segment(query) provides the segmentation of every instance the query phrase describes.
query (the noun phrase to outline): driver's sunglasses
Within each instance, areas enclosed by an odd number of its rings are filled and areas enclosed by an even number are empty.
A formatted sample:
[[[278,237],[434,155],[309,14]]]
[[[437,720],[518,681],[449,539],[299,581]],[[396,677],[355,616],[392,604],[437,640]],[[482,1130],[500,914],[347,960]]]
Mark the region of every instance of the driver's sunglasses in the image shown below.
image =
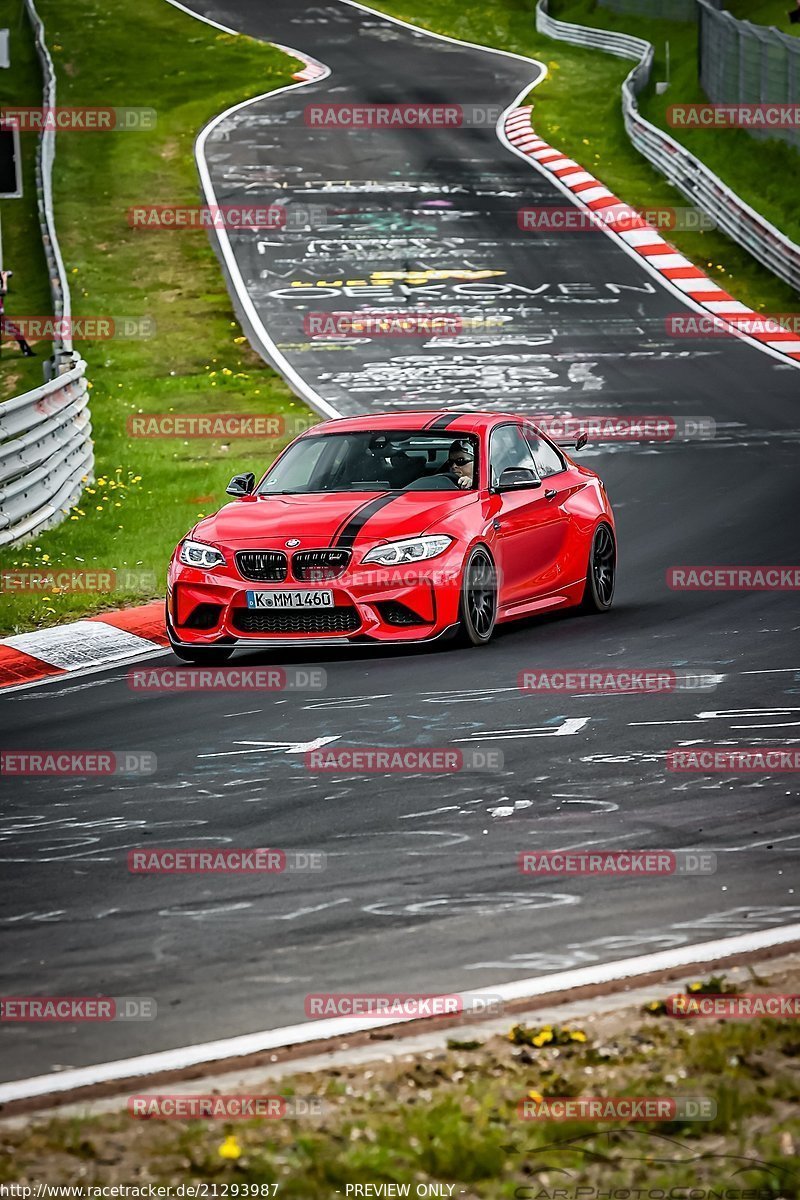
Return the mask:
[[[455,465],[462,466],[466,466],[473,461],[469,458],[465,457],[461,457],[449,459]]]

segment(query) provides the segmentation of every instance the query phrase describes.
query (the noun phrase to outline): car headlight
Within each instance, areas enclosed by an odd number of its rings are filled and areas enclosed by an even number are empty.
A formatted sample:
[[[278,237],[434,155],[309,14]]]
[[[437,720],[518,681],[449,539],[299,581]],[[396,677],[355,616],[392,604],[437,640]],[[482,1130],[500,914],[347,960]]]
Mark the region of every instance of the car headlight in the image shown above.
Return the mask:
[[[452,543],[454,539],[445,535],[428,535],[391,542],[376,547],[368,552],[362,561],[364,563],[377,563],[384,566],[389,566],[432,558],[444,552]]]
[[[208,569],[224,563],[225,559],[222,553],[214,547],[203,543],[190,540],[185,540],[181,545],[179,556],[179,561],[186,565],[204,569]]]

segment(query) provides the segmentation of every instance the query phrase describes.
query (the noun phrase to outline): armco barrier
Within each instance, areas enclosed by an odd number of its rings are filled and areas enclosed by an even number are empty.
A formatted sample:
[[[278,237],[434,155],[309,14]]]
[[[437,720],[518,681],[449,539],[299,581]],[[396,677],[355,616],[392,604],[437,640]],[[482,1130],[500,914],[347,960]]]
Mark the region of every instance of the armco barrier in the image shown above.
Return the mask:
[[[84,361],[73,351],[70,330],[71,307],[69,287],[56,233],[52,197],[52,166],[55,153],[55,131],[47,130],[40,135],[36,162],[37,198],[44,249],[48,266],[54,315],[63,319],[64,334],[53,342],[52,378],[41,387],[0,403],[0,548],[34,537],[42,530],[59,523],[79,497],[86,480],[92,477],[94,461]],[[33,30],[44,81],[43,106],[54,107],[56,102],[55,71],[45,43],[43,26],[32,0],[24,1]]]
[[[624,81],[622,88],[622,112],[627,133],[634,146],[693,204],[711,217],[717,226],[778,277],[800,291],[800,247],[748,205],[696,157],[668,134],[642,117],[638,109],[637,96],[649,82],[653,61],[653,47],[649,42],[633,36],[562,22],[548,16],[548,0],[538,0],[536,11],[536,30],[556,39],[576,45],[601,50],[619,57],[636,60],[636,64]]]
[[[60,522],[78,498],[94,466],[84,361],[78,360],[72,369],[34,390],[0,403],[0,547],[33,537],[42,530]]]

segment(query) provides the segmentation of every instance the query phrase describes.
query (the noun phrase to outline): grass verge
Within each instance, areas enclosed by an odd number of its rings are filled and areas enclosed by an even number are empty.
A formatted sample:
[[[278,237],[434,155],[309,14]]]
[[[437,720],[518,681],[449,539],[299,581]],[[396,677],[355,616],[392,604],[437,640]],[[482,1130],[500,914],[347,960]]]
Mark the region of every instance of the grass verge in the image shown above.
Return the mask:
[[[606,1195],[624,1197],[671,1195],[734,1200],[795,1200],[800,1192],[797,1021],[772,1019],[676,1021],[629,1008],[589,1019],[580,1027],[514,1026],[507,1035],[461,1041],[455,1035],[442,1050],[388,1058],[376,1047],[376,1061],[291,1076],[278,1084],[248,1085],[248,1092],[314,1100],[321,1110],[315,1116],[240,1122],[137,1119],[121,1111],[100,1116],[58,1118],[0,1130],[1,1180],[83,1185],[208,1183],[207,1195],[273,1195],[311,1200],[348,1195],[438,1195],[473,1200],[569,1200]],[[528,1120],[519,1113],[522,1100],[585,1097],[708,1097],[716,1103],[716,1116],[698,1121],[678,1116],[653,1121]],[[796,992],[800,971],[796,966],[773,991]],[[208,1094],[209,1086],[199,1081],[186,1091]],[[244,1191],[244,1185],[262,1185],[261,1193]],[[671,1193],[671,1187],[702,1190]]]
[[[535,57],[548,65],[548,76],[530,94],[537,132],[593,172],[625,202],[645,211],[685,205],[686,201],[630,144],[621,118],[620,87],[633,64],[608,55],[558,42],[536,32],[533,0],[506,0],[502,8],[484,5],[480,0],[373,0],[372,7],[434,31]],[[738,130],[696,134],[689,148],[704,157],[730,186],[796,240],[800,239],[800,223],[792,179],[796,176],[798,156],[786,146],[757,142]],[[759,311],[789,312],[797,309],[797,294],[759,264],[732,240],[715,230],[699,232],[669,231],[667,237],[679,250],[744,303]],[[624,18],[594,6],[594,0],[579,0],[550,7],[556,17],[637,33],[654,41],[658,53],[653,79],[663,78],[664,38],[671,37],[673,87],[657,101],[663,111],[669,103],[703,97],[685,82],[695,69],[696,56],[690,44],[693,29],[680,23]],[[651,120],[657,120],[655,99],[645,98],[642,112]],[[715,143],[713,162],[708,150]]]
[[[128,227],[127,210],[135,204],[198,204],[200,197],[193,155],[194,135],[211,117],[238,101],[289,83],[299,63],[267,44],[220,33],[159,0],[140,0],[135,19],[111,0],[40,0],[39,7],[57,71],[59,105],[138,106],[157,109],[157,126],[149,132],[59,132],[54,180],[58,229],[71,285],[75,317],[149,318],[156,330],[154,337],[75,343],[88,362],[97,477],[62,525],[39,536],[34,543],[3,552],[0,565],[4,570],[127,570],[141,573],[141,583],[103,594],[50,590],[46,593],[4,593],[0,633],[63,622],[93,611],[163,595],[164,568],[175,543],[199,516],[217,507],[232,474],[265,467],[284,442],[143,439],[128,436],[127,417],[139,413],[244,413],[307,414],[307,410],[247,346],[233,317],[219,264],[204,231],[150,232]],[[10,233],[6,245],[7,258],[20,257]],[[31,33],[25,24],[16,38],[18,46]]]

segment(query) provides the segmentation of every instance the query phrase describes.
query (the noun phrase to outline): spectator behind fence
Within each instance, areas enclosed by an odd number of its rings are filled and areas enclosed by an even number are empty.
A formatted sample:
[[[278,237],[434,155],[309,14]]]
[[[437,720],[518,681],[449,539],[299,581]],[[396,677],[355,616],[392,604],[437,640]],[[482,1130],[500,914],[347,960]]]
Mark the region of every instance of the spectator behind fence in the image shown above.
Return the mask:
[[[35,353],[17,326],[5,316],[5,298],[9,289],[9,280],[14,272],[10,270],[0,270],[0,333],[8,332],[18,343],[21,353],[26,357],[34,357]]]

